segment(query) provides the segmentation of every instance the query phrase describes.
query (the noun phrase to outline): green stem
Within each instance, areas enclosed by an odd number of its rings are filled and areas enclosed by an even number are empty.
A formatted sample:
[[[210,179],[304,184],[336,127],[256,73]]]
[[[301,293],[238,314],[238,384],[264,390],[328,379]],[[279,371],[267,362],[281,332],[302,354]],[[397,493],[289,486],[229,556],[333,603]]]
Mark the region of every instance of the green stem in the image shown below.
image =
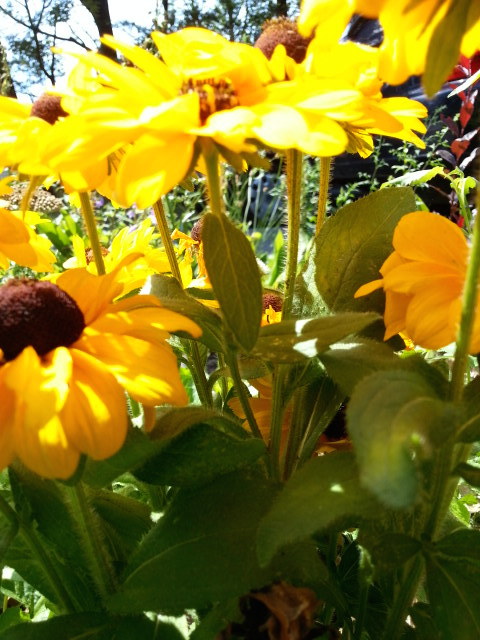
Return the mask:
[[[174,247],[165,214],[165,210],[162,201],[158,200],[153,206],[154,214],[161,238],[167,257],[172,275],[176,278],[180,285],[183,286],[182,283],[181,275]]]
[[[283,472],[283,476],[286,481],[289,478],[293,470],[295,462],[297,458],[299,448],[303,440],[306,425],[308,424],[304,409],[306,405],[306,387],[299,387],[295,392],[293,397],[292,414],[292,418],[288,438]]]
[[[158,200],[153,206],[154,214],[161,238],[167,257],[172,275],[179,283],[183,287],[180,271],[166,216],[164,207],[162,201]],[[212,402],[211,393],[210,393],[198,346],[193,340],[189,343],[184,342],[186,352],[190,362],[192,375],[201,403],[207,406],[211,406]]]
[[[92,578],[99,594],[104,601],[115,589],[115,578],[110,556],[107,549],[99,520],[90,505],[82,484],[78,483],[73,487],[66,487],[70,500],[70,505],[79,531],[81,542]]]
[[[285,377],[289,366],[280,364],[275,367],[273,375],[273,385],[272,408],[270,427],[270,446],[272,475],[274,479],[281,480],[280,456],[283,421],[285,407],[284,388]]]
[[[319,158],[319,188],[318,201],[316,225],[315,236],[319,234],[325,220],[329,191],[331,167],[332,165],[332,157]]]
[[[224,215],[225,211],[221,188],[219,154],[215,147],[211,144],[204,144],[204,156],[207,172],[207,183],[210,207],[212,213],[219,216]]]
[[[33,528],[26,526],[17,514],[4,499],[1,495],[0,498],[0,510],[19,534],[22,536],[32,555],[38,562],[42,569],[52,591],[55,595],[58,603],[63,610],[68,613],[72,613],[76,611],[75,605],[64,587],[62,578],[46,551],[44,543],[38,539],[37,535]]]
[[[302,171],[302,154],[296,150],[287,150],[286,157],[287,193],[288,199],[287,203],[288,223],[287,252],[286,274],[285,279],[284,299],[282,311],[282,318],[285,319],[291,318],[295,283],[298,265],[298,255],[300,224],[301,205]]]
[[[99,240],[98,231],[92,206],[89,193],[85,192],[79,192],[82,213],[91,247],[98,275],[105,275],[105,269],[102,252],[102,248]]]
[[[237,355],[235,351],[232,348],[228,353],[228,364],[237,394],[249,425],[251,431],[254,436],[258,438],[263,439],[251,407],[245,386],[242,380],[238,364]]]
[[[408,609],[413,601],[423,572],[423,558],[419,555],[410,562],[406,572],[406,579],[399,585],[396,599],[388,617],[383,636],[383,640],[396,640],[403,634]]]

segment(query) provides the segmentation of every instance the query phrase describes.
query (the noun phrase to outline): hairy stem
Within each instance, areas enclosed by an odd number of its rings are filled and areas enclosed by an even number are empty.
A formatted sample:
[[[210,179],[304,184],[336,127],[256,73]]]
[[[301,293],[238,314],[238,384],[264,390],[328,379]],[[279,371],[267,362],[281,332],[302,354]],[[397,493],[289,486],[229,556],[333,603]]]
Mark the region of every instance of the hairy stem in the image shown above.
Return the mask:
[[[287,204],[288,222],[287,253],[287,258],[285,282],[284,299],[282,311],[282,318],[287,319],[291,316],[294,293],[295,282],[298,265],[298,250],[299,244],[301,191],[302,187],[302,155],[299,151],[293,150],[286,151],[287,192],[288,200]]]
[[[319,188],[318,201],[316,225],[315,236],[319,234],[325,220],[329,191],[331,167],[332,167],[332,157],[327,157],[325,158],[320,158],[319,171]]]
[[[81,209],[92,251],[98,275],[105,275],[105,269],[102,252],[102,248],[99,240],[98,231],[92,206],[89,193],[81,192],[80,194]]]

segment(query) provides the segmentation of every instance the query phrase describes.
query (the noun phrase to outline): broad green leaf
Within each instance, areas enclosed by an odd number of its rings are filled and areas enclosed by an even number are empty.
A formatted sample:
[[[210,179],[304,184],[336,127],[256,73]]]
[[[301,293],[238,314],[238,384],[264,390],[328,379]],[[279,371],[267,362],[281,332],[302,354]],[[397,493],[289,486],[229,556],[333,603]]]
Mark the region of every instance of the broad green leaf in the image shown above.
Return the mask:
[[[351,395],[356,384],[365,377],[377,371],[394,368],[401,365],[401,361],[386,344],[371,340],[363,339],[358,339],[354,341],[343,341],[336,344],[319,356],[329,375],[340,387],[347,397]]]
[[[0,615],[0,634],[2,634],[9,628],[29,620],[29,615],[20,608],[20,606],[16,606],[5,609]]]
[[[463,478],[466,482],[472,486],[476,487],[480,487],[480,467],[476,466],[464,462],[460,463],[455,469],[453,473],[458,475]]]
[[[2,640],[132,640],[136,638],[143,640],[183,640],[182,634],[172,625],[150,620],[144,616],[133,616],[117,617],[95,612],[87,612],[69,615],[58,616],[46,621],[20,624],[10,628],[1,634]]]
[[[377,292],[365,297],[354,299],[354,294],[361,285],[379,278],[379,269],[392,250],[392,238],[395,227],[402,216],[416,210],[415,195],[412,189],[407,187],[399,187],[380,190],[338,210],[334,216],[327,219],[316,241],[316,282],[319,291],[331,311],[376,311],[383,314],[384,308],[384,297],[382,292]]]
[[[295,283],[293,306],[293,316],[299,318],[325,316],[328,312],[327,306],[323,301],[317,287],[315,280],[316,262],[317,262],[316,253],[316,245],[312,244],[308,257],[302,270],[297,276]]]
[[[381,187],[392,185],[405,185],[403,186],[418,185],[427,182],[437,175],[445,175],[445,169],[440,166],[436,166],[429,169],[409,172],[396,178],[390,180]]]
[[[377,313],[339,313],[314,319],[294,320],[288,320],[266,326],[261,329],[260,336],[254,349],[254,354],[274,362],[283,363],[301,362],[323,352],[332,344],[360,331],[367,326],[378,319]]]
[[[217,411],[205,408],[201,406],[189,406],[187,407],[173,408],[159,413],[153,429],[150,433],[150,437],[157,442],[170,440],[195,425],[200,424],[212,424],[238,434],[243,434],[244,432],[237,422],[235,422]]]
[[[259,270],[254,253],[246,236],[230,222],[226,216],[216,216],[208,213],[204,218],[204,225],[202,230],[205,264],[216,297],[219,302],[226,323],[241,347],[247,352],[251,350],[257,339],[262,313],[262,288]]]
[[[373,545],[368,547],[371,553],[373,561],[377,569],[381,570],[396,569],[405,564],[408,560],[421,551],[423,545],[420,541],[401,533],[389,532],[378,537]]]
[[[134,612],[150,610],[176,615],[182,613],[185,608],[202,608],[237,597],[269,582],[269,574],[258,567],[255,551],[255,533],[260,519],[270,505],[277,488],[256,471],[248,470],[224,476],[201,488],[181,489],[162,518],[144,540],[126,573],[126,578],[118,593],[112,596],[110,604],[113,611]]]
[[[202,619],[200,623],[194,630],[190,636],[191,640],[212,640],[212,638],[220,638],[220,632],[226,629],[230,622],[240,622],[243,616],[239,609],[239,600],[236,598],[220,604],[216,606]]]
[[[328,530],[332,525],[355,526],[364,518],[374,518],[381,514],[381,506],[372,494],[360,485],[357,466],[353,455],[349,452],[340,452],[323,456],[309,461],[297,472],[288,481],[261,522],[258,533],[258,553],[261,564],[266,565],[280,548],[293,542],[306,539],[318,532]]]
[[[28,506],[29,518],[25,525],[36,529],[37,535],[43,543],[45,550],[72,599],[86,610],[95,610],[99,605],[90,579],[75,522],[67,506],[62,486],[34,474],[17,464],[14,469],[10,469],[10,479],[17,512],[21,504],[24,510]],[[45,574],[43,566],[36,555],[31,549],[23,535],[19,533],[7,549],[4,558],[5,563],[16,570],[27,582],[54,603],[59,604],[56,592],[51,582]]]
[[[181,314],[189,317],[201,327],[202,331],[201,341],[214,351],[223,351],[222,330],[222,320],[219,314],[198,301],[183,290],[176,279],[168,276],[156,274],[149,279],[148,285],[145,289],[145,293],[150,293],[159,299],[164,307]]]
[[[153,457],[161,450],[164,445],[162,441],[156,442],[151,440],[148,436],[138,429],[131,427],[128,432],[126,440],[123,446],[114,456],[102,461],[95,461],[89,458],[87,460],[82,478],[83,481],[93,487],[101,488],[111,483],[119,476],[140,466]]]
[[[197,424],[171,441],[157,454],[144,464],[133,471],[134,475],[141,480],[153,484],[180,486],[188,486],[209,482],[214,478],[223,474],[249,465],[265,453],[266,447],[262,440],[248,436],[246,432],[240,437],[227,432],[210,424]]]
[[[353,442],[359,464],[361,481],[367,487],[385,504],[394,508],[402,508],[411,505],[416,499],[418,482],[416,466],[412,455],[414,450],[420,450],[432,424],[440,418],[445,408],[442,402],[436,398],[434,390],[416,373],[408,371],[394,371],[376,372],[364,379],[356,386],[347,408],[347,423],[349,432]]]
[[[427,591],[434,621],[441,632],[441,640],[478,640],[480,633],[480,532],[461,528],[426,549]]]
[[[414,630],[410,627],[405,635],[405,640],[443,640],[437,629],[431,615],[431,606],[422,602],[417,602],[410,610],[410,616],[415,626]]]
[[[479,15],[474,16],[469,10],[474,3],[469,0],[456,0],[451,5],[443,18],[435,28],[428,47],[425,68],[422,78],[422,83],[427,95],[432,98],[446,80],[450,72],[455,66],[459,57],[459,46],[462,40],[464,32],[478,19]],[[467,15],[471,23],[467,25]]]

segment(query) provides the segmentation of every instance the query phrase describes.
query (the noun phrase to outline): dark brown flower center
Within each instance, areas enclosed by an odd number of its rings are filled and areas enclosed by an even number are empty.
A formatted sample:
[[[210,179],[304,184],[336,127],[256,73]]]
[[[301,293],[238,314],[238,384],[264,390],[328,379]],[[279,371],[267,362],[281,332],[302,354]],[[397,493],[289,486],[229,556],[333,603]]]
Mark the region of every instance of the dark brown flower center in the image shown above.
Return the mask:
[[[305,59],[307,48],[312,38],[305,38],[299,34],[297,27],[295,22],[285,17],[280,17],[271,19],[264,24],[262,32],[254,46],[260,49],[269,60],[271,58],[276,46],[280,44],[284,45],[288,56],[294,59],[296,63],[301,63]]]
[[[93,250],[90,248],[86,248],[85,251],[85,256],[87,265],[88,265],[92,262],[94,262],[94,257]],[[106,256],[109,254],[109,250],[105,247],[101,247],[101,252],[102,256]]]
[[[64,291],[51,282],[28,279],[11,279],[0,287],[0,347],[6,360],[13,360],[28,346],[32,346],[40,357],[58,346],[68,346],[77,340],[85,327],[84,317],[76,302]]]
[[[202,233],[204,222],[204,217],[202,217],[194,224],[191,230],[190,234],[192,239],[196,242],[200,243],[202,240]]]
[[[203,125],[209,116],[218,111],[234,108],[239,105],[239,101],[231,82],[227,79],[194,79],[190,78],[183,83],[180,93],[182,94],[197,93],[200,99],[200,120]]]
[[[47,94],[43,94],[33,103],[30,115],[40,118],[53,125],[60,117],[64,117],[68,115],[66,111],[61,106],[61,97]]]
[[[263,310],[266,311],[270,307],[271,307],[278,312],[282,310],[283,304],[283,299],[281,295],[273,292],[268,292],[263,294],[262,300],[263,302]]]

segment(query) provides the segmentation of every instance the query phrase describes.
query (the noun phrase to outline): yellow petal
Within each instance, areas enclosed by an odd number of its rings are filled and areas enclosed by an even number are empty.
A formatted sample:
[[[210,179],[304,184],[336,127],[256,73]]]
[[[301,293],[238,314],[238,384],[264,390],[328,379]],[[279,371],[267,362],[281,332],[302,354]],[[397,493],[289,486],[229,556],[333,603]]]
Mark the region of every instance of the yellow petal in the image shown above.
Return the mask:
[[[127,428],[127,415],[124,391],[110,372],[99,361],[85,353],[76,349],[70,349],[73,362],[73,371],[68,399],[61,413],[61,418],[68,440],[80,451],[89,455],[94,459],[104,459],[116,453],[122,446],[126,436]]]

